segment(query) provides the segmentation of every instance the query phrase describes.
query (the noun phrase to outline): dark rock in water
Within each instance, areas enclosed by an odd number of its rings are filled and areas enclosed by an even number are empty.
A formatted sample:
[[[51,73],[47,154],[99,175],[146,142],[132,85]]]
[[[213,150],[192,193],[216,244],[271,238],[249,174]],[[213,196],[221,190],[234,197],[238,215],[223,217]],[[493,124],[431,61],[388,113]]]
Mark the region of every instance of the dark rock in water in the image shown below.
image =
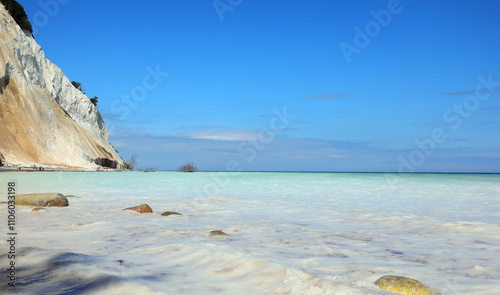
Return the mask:
[[[183,215],[177,212],[170,211],[166,211],[161,214],[162,216],[177,215]]]
[[[33,211],[30,212],[34,213],[38,212],[44,209],[45,208],[38,207],[31,210]]]
[[[24,194],[16,195],[16,205],[28,207],[62,207],[69,206],[69,202],[66,197],[59,193],[36,193],[32,194]]]
[[[389,276],[384,276],[378,279],[375,283],[379,288],[384,290],[400,294],[415,295],[432,295],[434,292],[428,287],[422,284],[418,281],[413,279],[401,276],[397,276],[387,275]]]
[[[212,230],[214,231],[210,231],[209,236],[227,236],[229,235],[220,230]]]
[[[141,205],[124,209],[125,210],[133,210],[139,213],[153,213],[153,211],[149,205],[147,204],[141,204]]]

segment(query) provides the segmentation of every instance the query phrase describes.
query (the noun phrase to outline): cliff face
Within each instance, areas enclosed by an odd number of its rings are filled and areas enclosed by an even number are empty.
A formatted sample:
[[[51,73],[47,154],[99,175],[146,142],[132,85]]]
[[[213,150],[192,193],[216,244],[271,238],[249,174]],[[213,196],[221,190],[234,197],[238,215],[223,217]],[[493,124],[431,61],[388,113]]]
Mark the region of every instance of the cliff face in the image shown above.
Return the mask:
[[[124,162],[108,141],[108,132],[97,109],[86,96],[74,87],[58,67],[46,59],[43,51],[33,38],[27,37],[0,3],[0,160],[3,164],[18,165],[38,165],[92,169],[98,168],[94,160],[100,158],[99,164],[115,161],[119,168]]]

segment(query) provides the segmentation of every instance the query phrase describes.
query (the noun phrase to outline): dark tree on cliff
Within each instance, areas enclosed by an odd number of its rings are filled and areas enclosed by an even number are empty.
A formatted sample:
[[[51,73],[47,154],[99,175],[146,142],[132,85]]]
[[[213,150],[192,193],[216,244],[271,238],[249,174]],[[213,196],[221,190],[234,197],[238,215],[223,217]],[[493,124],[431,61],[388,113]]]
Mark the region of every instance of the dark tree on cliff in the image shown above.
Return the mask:
[[[74,81],[71,82],[71,83],[75,88],[79,90],[84,94],[85,94],[85,90],[84,88],[83,90],[82,83]],[[92,97],[94,98],[90,98],[90,100],[97,108],[98,101],[98,97],[96,96]]]
[[[20,26],[23,31],[27,33],[33,37],[33,31],[32,26],[28,19],[28,17],[22,5],[20,5],[17,1],[13,0],[0,0],[0,2],[4,5],[6,9],[14,19],[19,26]]]
[[[90,98],[90,100],[94,105],[95,106],[97,107],[98,101],[98,97],[96,96],[92,97],[94,98]]]
[[[82,83],[74,81],[72,81],[71,84],[76,88],[82,92],[84,95],[85,93],[85,89],[82,88]]]

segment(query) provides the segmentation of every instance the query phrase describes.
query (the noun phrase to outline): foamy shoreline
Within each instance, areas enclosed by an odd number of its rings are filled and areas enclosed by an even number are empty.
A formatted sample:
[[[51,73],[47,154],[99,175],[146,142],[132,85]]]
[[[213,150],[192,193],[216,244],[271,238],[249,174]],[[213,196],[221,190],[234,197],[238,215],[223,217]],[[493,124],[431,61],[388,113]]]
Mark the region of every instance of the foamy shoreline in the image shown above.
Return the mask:
[[[460,175],[419,175],[394,188],[385,186],[383,175],[254,173],[231,174],[221,185],[223,189],[196,194],[196,190],[202,190],[215,182],[212,173],[185,174],[175,172],[106,174],[84,173],[18,173],[0,175],[16,179],[21,193],[47,191],[56,191],[77,196],[69,199],[69,207],[48,209],[32,214],[29,208],[19,208],[18,213],[21,254],[17,261],[20,267],[19,280],[32,282],[23,287],[26,295],[36,290],[53,291],[70,289],[89,294],[263,294],[386,294],[372,283],[379,277],[390,274],[412,277],[433,288],[440,294],[474,294],[489,295],[500,287],[500,272],[496,266],[500,263],[498,208],[499,177],[495,175],[476,176]],[[148,202],[153,210],[153,214],[142,214],[122,209]],[[209,237],[211,230],[222,230],[230,236]],[[183,216],[160,216],[166,210],[178,211]],[[6,219],[4,205],[0,209],[0,219]],[[4,268],[7,259],[3,256],[0,267]]]

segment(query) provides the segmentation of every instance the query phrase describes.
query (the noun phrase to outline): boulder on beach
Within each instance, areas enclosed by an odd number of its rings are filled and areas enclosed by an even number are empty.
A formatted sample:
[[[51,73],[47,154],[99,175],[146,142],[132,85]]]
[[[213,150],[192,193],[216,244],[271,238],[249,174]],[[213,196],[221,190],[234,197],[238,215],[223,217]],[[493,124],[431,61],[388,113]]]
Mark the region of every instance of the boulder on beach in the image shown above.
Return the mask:
[[[153,211],[149,205],[147,204],[141,204],[141,205],[124,209],[125,210],[131,210],[135,211],[139,213],[153,213]]]
[[[165,216],[176,215],[183,215],[177,212],[170,211],[166,211],[162,213],[161,216]]]
[[[210,230],[209,236],[227,236],[229,235],[220,230],[212,230],[211,232]]]
[[[59,193],[35,193],[31,194],[22,194],[16,195],[16,205],[23,207],[64,207],[69,206],[69,202],[66,197]]]
[[[424,285],[418,281],[407,277],[399,276],[387,275],[389,276],[384,276],[375,281],[375,285],[376,285],[381,289],[392,292],[400,294],[415,295],[432,295],[434,292],[428,287]]]

